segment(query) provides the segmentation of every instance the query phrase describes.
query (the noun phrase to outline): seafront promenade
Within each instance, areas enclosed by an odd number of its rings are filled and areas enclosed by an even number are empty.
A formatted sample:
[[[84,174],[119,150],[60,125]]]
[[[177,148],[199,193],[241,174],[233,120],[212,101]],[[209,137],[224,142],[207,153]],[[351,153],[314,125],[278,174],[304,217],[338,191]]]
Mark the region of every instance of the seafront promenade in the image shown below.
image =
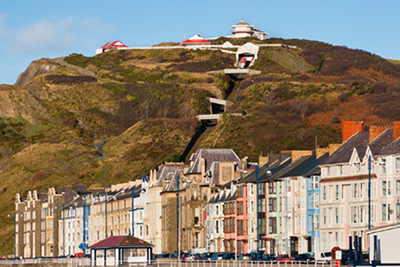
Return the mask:
[[[143,263],[127,264],[122,263],[118,266],[133,266],[138,267],[143,266],[166,267],[335,267],[334,263],[328,263],[304,262],[284,262],[262,261],[236,260],[200,261],[179,261],[176,259],[156,259],[158,260],[153,260],[151,265]],[[75,259],[73,258],[51,258],[47,259],[24,259],[2,260],[0,261],[0,265],[5,265],[14,267],[18,267],[22,266],[26,267],[30,266],[41,267],[68,267],[91,266],[90,259],[86,258]]]

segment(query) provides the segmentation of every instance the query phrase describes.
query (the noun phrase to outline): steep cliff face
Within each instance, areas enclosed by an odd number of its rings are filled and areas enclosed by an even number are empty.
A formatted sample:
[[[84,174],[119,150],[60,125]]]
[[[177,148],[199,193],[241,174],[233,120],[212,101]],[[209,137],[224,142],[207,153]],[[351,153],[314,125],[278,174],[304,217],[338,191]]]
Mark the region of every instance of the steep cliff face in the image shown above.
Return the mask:
[[[47,110],[43,108],[36,98],[28,91],[15,86],[1,85],[0,88],[0,117],[3,118],[12,118],[10,119],[22,118],[26,120],[31,124],[35,124],[39,123],[37,118],[48,118],[48,114]]]
[[[29,83],[34,78],[37,76],[57,71],[60,67],[60,65],[55,63],[51,63],[43,59],[36,61],[32,62],[29,66],[24,72],[20,74],[15,85],[25,88]]]

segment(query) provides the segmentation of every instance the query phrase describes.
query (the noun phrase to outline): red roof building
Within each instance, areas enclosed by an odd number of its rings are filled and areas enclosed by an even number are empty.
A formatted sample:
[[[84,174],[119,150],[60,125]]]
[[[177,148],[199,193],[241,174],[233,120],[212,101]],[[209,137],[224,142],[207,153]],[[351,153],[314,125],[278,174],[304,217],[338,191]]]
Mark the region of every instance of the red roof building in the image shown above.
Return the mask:
[[[103,53],[113,49],[128,48],[128,46],[124,45],[121,41],[117,40],[118,41],[109,42],[104,45],[99,49],[97,49],[96,54]]]
[[[129,265],[133,263],[142,263],[151,264],[152,256],[152,251],[153,245],[145,241],[130,235],[126,236],[111,236],[97,243],[90,246],[91,254],[91,266],[106,266]]]
[[[182,42],[181,43],[182,46],[193,45],[210,45],[211,43],[207,40],[203,38],[199,35],[195,35],[190,38],[189,39]]]

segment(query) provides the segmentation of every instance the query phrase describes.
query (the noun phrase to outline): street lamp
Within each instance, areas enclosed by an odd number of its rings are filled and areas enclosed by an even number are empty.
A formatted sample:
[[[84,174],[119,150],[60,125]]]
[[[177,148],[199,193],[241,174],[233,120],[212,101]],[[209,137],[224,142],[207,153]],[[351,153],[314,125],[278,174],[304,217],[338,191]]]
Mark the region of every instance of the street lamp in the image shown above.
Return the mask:
[[[132,236],[134,236],[134,192],[135,186],[132,186],[131,190],[132,206],[132,226],[131,224],[132,230]]]
[[[368,229],[371,229],[371,190],[371,166],[372,156],[377,155],[381,156],[382,161],[379,164],[383,166],[384,165],[386,164],[384,159],[383,159],[381,155],[377,154],[373,154],[375,155],[368,155]],[[359,166],[361,163],[359,161],[355,161],[354,164]]]

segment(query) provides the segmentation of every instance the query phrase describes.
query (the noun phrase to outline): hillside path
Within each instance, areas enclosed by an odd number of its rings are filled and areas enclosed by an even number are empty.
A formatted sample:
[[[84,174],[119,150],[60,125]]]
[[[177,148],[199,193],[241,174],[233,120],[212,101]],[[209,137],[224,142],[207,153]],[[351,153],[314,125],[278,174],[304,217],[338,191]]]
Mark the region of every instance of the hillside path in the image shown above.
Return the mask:
[[[96,76],[97,75],[93,72],[82,68],[68,63],[65,60],[64,62],[65,57],[58,57],[60,58],[56,58],[50,59],[53,61],[60,64],[60,65],[64,65],[68,67],[76,70],[80,73],[87,75],[94,76]]]

